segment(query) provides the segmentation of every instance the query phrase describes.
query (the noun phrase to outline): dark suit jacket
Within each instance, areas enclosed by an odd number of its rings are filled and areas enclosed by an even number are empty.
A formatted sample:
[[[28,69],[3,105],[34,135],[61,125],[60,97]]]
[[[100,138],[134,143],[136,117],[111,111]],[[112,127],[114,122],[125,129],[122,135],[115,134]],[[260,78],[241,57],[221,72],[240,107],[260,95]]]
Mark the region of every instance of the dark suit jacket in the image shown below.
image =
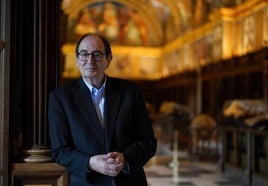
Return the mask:
[[[60,165],[65,166],[70,175],[70,185],[96,185],[107,186],[111,185],[113,179],[116,185],[131,186],[140,186],[147,185],[147,183],[143,167],[149,159],[155,155],[157,143],[153,131],[150,118],[140,91],[136,85],[128,81],[107,77],[106,81],[104,114],[105,118],[105,129],[102,128],[99,121],[88,89],[82,78],[55,90],[50,93],[48,113],[49,119],[49,131],[51,143],[51,156]],[[100,174],[94,171],[88,172],[87,167],[90,156],[101,154],[105,154],[113,151],[122,152],[129,164],[129,173],[127,174],[121,171],[119,175],[114,178]]]

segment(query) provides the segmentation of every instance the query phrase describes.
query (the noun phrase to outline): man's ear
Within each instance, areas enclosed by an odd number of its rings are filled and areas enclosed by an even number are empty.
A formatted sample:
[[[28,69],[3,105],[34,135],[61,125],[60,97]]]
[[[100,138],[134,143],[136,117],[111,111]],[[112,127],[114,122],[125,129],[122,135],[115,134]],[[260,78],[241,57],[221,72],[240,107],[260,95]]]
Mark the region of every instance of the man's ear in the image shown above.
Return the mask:
[[[111,62],[113,57],[111,53],[110,55],[107,56],[107,58],[110,64],[110,62]]]
[[[111,62],[113,57],[111,53],[110,55],[107,56],[107,68],[109,66]]]

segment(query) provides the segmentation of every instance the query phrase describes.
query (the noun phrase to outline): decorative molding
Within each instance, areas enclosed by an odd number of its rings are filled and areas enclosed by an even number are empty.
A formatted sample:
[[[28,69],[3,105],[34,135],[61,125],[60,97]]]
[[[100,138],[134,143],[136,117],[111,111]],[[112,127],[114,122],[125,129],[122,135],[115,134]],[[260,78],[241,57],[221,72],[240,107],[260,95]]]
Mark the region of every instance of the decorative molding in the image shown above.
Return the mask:
[[[14,186],[24,186],[29,185],[34,186],[48,186],[46,185],[55,186],[64,186],[68,185],[69,175],[66,171],[65,168],[55,163],[16,163],[12,165],[12,170],[11,185]]]
[[[24,150],[24,152],[26,156],[24,159],[24,162],[35,163],[47,163],[52,161],[51,157],[49,156],[50,150],[51,149],[31,149],[29,150]]]

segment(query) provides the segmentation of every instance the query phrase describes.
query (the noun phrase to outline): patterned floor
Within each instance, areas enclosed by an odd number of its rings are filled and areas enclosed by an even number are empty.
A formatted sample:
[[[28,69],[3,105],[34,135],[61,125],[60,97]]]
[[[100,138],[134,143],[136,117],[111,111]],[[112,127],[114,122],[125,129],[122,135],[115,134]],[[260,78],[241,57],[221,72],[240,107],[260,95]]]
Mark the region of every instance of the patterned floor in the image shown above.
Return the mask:
[[[174,165],[177,161],[172,159],[172,154],[163,156],[157,156],[152,159],[145,167],[145,169],[149,186],[240,186],[244,185],[240,183],[240,180],[229,179],[221,174],[219,167],[218,161],[205,161],[201,162],[196,160],[190,159],[187,153],[183,152],[179,152],[178,157],[177,170]]]

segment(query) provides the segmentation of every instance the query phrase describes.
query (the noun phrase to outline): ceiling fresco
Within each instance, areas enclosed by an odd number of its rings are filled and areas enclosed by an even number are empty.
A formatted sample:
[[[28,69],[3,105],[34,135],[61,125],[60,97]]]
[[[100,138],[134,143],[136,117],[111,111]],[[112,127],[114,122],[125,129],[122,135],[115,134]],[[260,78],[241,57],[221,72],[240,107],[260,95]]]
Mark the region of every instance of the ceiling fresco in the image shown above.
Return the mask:
[[[106,36],[112,44],[116,45],[139,46],[162,46],[180,36],[184,34],[188,31],[201,25],[208,21],[208,16],[210,12],[214,11],[223,6],[242,3],[242,0],[231,1],[229,0],[134,0],[116,0],[110,1],[104,0],[100,1],[86,0],[64,0],[62,4],[62,9],[68,16],[68,42],[72,42],[76,41],[78,37],[87,32],[97,32]]]
[[[75,45],[78,39],[84,34],[90,32],[99,33],[105,36],[112,44],[113,58],[113,62],[105,72],[111,76],[129,79],[141,79],[152,80],[159,79],[183,72],[188,71],[195,71],[202,67],[234,56],[238,56],[254,50],[260,45],[254,42],[256,37],[256,32],[255,25],[259,25],[260,29],[268,27],[265,21],[260,21],[265,19],[256,19],[259,17],[268,14],[268,6],[266,11],[264,0],[227,0],[63,0],[62,5],[62,9],[66,18],[66,27],[67,35],[66,39],[63,43],[61,50],[64,60],[62,64],[62,77],[67,79],[78,78],[80,74],[75,63],[76,59],[75,50]],[[259,36],[258,42],[263,38],[267,38],[265,31],[263,35]]]
[[[99,33],[103,35],[113,44],[125,45],[138,46],[147,46],[153,43],[153,39],[148,33],[150,29],[148,23],[147,25],[142,16],[134,9],[128,7],[120,3],[114,2],[99,2],[88,5],[78,12],[78,16],[74,18],[69,20],[69,30],[68,37],[69,41],[76,40],[84,34],[88,32]]]

